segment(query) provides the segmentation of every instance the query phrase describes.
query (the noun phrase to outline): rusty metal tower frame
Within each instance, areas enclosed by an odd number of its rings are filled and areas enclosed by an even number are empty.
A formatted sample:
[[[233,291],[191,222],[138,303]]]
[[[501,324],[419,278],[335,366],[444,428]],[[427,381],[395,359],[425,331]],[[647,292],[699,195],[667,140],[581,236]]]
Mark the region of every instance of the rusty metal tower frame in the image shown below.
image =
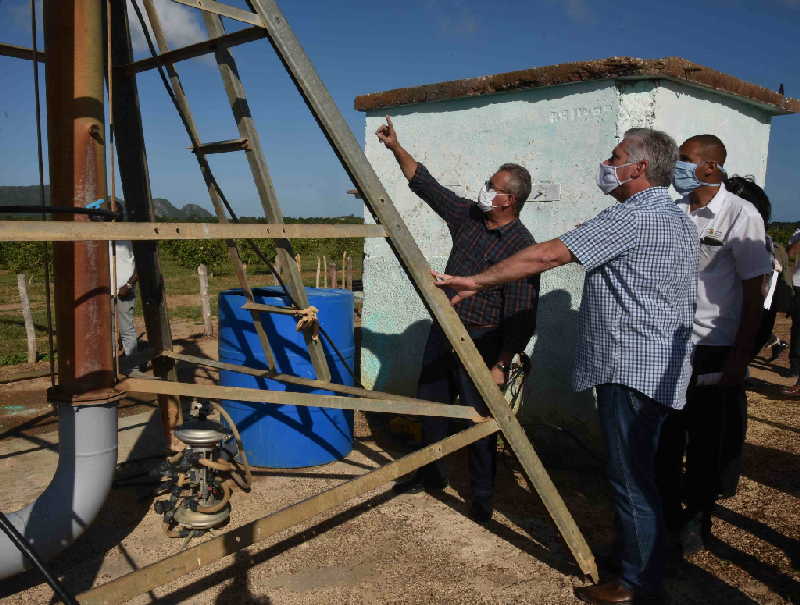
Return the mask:
[[[98,38],[82,50],[93,66],[103,62],[102,31],[110,26],[114,130],[123,190],[132,222],[96,224],[74,214],[58,221],[0,221],[0,241],[57,241],[63,248],[97,256],[95,282],[109,271],[101,253],[107,240],[133,240],[148,339],[159,354],[154,360],[155,380],[129,378],[114,384],[110,352],[103,351],[101,369],[60,363],[60,383],[54,393],[78,405],[80,399],[117,398],[128,391],[157,394],[166,426],[173,427],[180,421],[179,396],[460,418],[476,421],[469,428],[361,476],[79,595],[80,603],[118,603],[206,565],[367,492],[497,431],[502,433],[549,512],[583,573],[597,581],[597,565],[585,540],[514,413],[495,383],[456,312],[430,278],[428,263],[274,0],[248,0],[249,11],[211,0],[172,0],[201,10],[210,39],[170,51],[152,0],[143,0],[158,48],[152,57],[134,62],[125,1],[69,0],[76,10],[53,26],[56,0],[46,1],[47,59],[70,50],[81,14]],[[292,260],[292,237],[319,238],[348,237],[385,237],[426,307],[441,327],[493,415],[483,422],[470,406],[449,405],[332,383],[321,344],[309,335],[306,340],[316,379],[276,373],[269,342],[258,317],[264,313],[294,313],[308,304],[299,269]],[[282,216],[230,47],[264,38],[270,42],[374,218],[376,225],[286,225]],[[269,366],[263,370],[174,353],[156,241],[168,239],[224,239],[242,289]],[[191,142],[219,222],[215,224],[155,223],[135,74],[160,69]],[[240,137],[206,144],[201,141],[175,66],[181,60],[214,53]],[[74,204],[72,175],[57,177],[58,171],[72,171],[76,155],[92,158],[92,196],[105,197],[103,145],[103,89],[91,91],[91,119],[73,123],[65,140],[76,141],[60,161],[51,143],[51,180],[55,201],[58,183],[66,183],[65,205]],[[209,153],[245,152],[269,224],[238,224],[205,159]],[[295,307],[275,307],[255,303],[234,241],[260,238],[275,239],[279,277]],[[176,382],[174,360],[270,378],[291,384],[323,388],[338,395],[322,395]],[[56,294],[59,344],[65,343],[78,326],[78,290]],[[57,124],[57,105],[61,101],[54,63],[48,67],[48,96],[51,124]],[[107,282],[80,285],[79,291],[95,288],[92,311],[109,312]],[[36,60],[44,58],[24,49],[5,46],[0,53]],[[234,33],[224,33],[222,16],[251,25]],[[79,342],[72,358],[82,359]]]

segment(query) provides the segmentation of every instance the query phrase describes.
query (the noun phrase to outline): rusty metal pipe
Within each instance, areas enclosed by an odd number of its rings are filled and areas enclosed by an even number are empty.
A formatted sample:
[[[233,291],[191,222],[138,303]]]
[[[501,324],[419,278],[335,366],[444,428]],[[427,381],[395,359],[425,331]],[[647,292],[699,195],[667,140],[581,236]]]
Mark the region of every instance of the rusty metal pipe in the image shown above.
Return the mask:
[[[48,145],[52,204],[58,207],[82,207],[105,196],[104,83],[105,30],[102,0],[48,0],[44,6],[45,45],[52,54],[46,68],[48,116]],[[55,289],[54,293],[59,361],[59,387],[53,398],[65,402],[96,401],[113,395],[116,379],[113,362],[108,244],[100,241],[54,244]],[[88,221],[88,216],[62,215],[59,220]]]
[[[26,507],[8,517],[42,557],[49,558],[67,547],[92,523],[110,489],[117,456],[117,419],[116,400],[122,395],[114,388],[116,377],[113,364],[108,243],[103,240],[54,244],[56,326],[59,357],[59,384],[48,392],[49,399],[59,410],[59,463],[54,478],[44,493]],[[106,195],[104,134],[104,0],[46,0],[44,6],[45,42],[49,58],[46,68],[48,115],[48,140],[52,204],[61,207],[81,207]],[[0,540],[0,580],[23,570],[27,561],[8,540]],[[64,220],[89,220],[83,215],[65,215]]]

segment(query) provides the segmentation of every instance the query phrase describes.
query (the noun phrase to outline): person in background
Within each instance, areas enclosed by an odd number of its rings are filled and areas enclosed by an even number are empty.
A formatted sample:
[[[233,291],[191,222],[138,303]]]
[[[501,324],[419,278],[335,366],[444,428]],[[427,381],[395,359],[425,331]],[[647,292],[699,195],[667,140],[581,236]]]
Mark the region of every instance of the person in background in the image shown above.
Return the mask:
[[[786,249],[781,243],[773,241],[774,267],[780,272],[776,281],[772,297],[770,310],[774,312],[775,316],[782,313],[791,318],[794,296],[792,268]],[[771,363],[777,360],[783,352],[789,349],[789,343],[778,337],[773,331],[764,344],[764,348],[769,346],[770,352],[767,362]]]
[[[753,204],[728,191],[724,183],[727,152],[721,140],[713,134],[692,136],[681,145],[672,181],[676,189],[684,197],[676,203],[694,223],[700,244],[698,271],[697,304],[693,325],[694,350],[692,381],[686,396],[686,408],[668,418],[664,424],[657,459],[657,474],[668,529],[678,538],[684,554],[688,555],[704,549],[711,533],[711,512],[722,491],[736,490],[728,477],[739,477],[739,469],[730,467],[739,461],[745,428],[742,410],[747,409],[744,382],[762,317],[764,276],[772,273],[772,259],[767,250],[764,222]]]
[[[762,188],[755,183],[752,176],[745,177],[734,175],[723,182],[730,193],[750,202],[756,209],[764,222],[766,247],[772,261],[773,272],[764,276],[762,291],[764,298],[762,318],[753,348],[753,357],[769,343],[772,348],[771,361],[775,359],[786,346],[772,333],[778,309],[776,291],[783,291],[779,284],[786,288],[781,276],[784,266],[779,262],[773,240],[766,232],[771,215],[771,202]],[[745,396],[738,399],[739,407],[730,406],[725,408],[724,428],[728,434],[722,437],[722,448],[720,458],[720,475],[719,498],[731,497],[735,495],[742,468],[742,453],[746,435],[747,417],[747,401]]]
[[[800,228],[798,228],[789,239],[787,253],[790,259],[794,259],[794,269],[792,281],[794,294],[791,313],[792,321],[790,336],[789,357],[790,363],[789,376],[796,378],[796,384],[784,390],[787,395],[800,396]]]
[[[784,266],[778,260],[776,246],[772,239],[766,232],[771,215],[771,203],[763,189],[755,183],[752,176],[744,177],[735,175],[725,180],[725,185],[728,191],[750,202],[756,209],[764,222],[766,247],[771,258],[773,271],[765,277],[761,292],[764,296],[764,311],[753,349],[753,356],[768,344],[773,347],[771,362],[781,353],[780,345],[787,346],[774,335],[773,330],[777,312],[774,297]],[[774,347],[778,347],[776,355]]]
[[[116,298],[117,325],[119,336],[120,355],[119,359],[120,371],[124,374],[137,373],[136,367],[138,363],[135,356],[138,346],[137,334],[134,321],[134,312],[136,300],[135,286],[138,280],[135,267],[132,242],[125,240],[119,241],[109,241],[109,258],[113,261],[111,277],[111,295]],[[124,207],[119,202],[113,201],[111,210],[120,217],[124,216]],[[103,209],[106,203],[102,198],[85,207],[91,209]],[[92,220],[111,220],[111,216],[99,217],[92,216]]]
[[[437,286],[459,292],[451,301],[454,305],[483,291],[575,261],[581,264],[586,272],[578,322],[579,330],[573,381],[576,391],[595,387],[600,424],[607,444],[607,476],[611,484],[622,572],[614,580],[575,589],[576,596],[584,602],[601,605],[661,602],[665,557],[665,539],[660,500],[655,480],[654,461],[662,422],[684,404],[690,375],[691,336],[696,294],[698,239],[694,225],[667,194],[677,155],[677,146],[669,134],[640,127],[627,131],[608,159],[600,164],[597,179],[598,188],[620,201],[561,237],[530,247],[474,276],[460,277],[436,274]]]
[[[535,242],[533,237],[519,219],[519,214],[531,191],[531,177],[526,169],[516,164],[506,163],[487,179],[479,191],[477,202],[463,198],[439,184],[423,165],[415,160],[399,143],[391,119],[387,116],[386,123],[377,130],[376,136],[394,155],[411,190],[430,206],[447,224],[453,243],[446,269],[456,275],[480,271],[500,261]],[[457,312],[490,370],[496,384],[501,386],[506,383],[510,364],[514,355],[524,350],[535,330],[540,280],[536,277],[517,280],[503,287],[485,293],[457,307]],[[481,416],[489,416],[488,408],[452,348],[441,327],[434,322],[425,348],[417,391],[417,398],[451,404],[458,395],[461,405],[472,405]],[[491,519],[496,465],[497,433],[471,444],[468,449],[471,490],[470,517],[478,523],[486,523]],[[442,491],[447,485],[444,462],[439,460],[420,469],[409,479],[395,484],[395,492]],[[429,445],[446,438],[449,426],[448,418],[423,417],[423,445]]]

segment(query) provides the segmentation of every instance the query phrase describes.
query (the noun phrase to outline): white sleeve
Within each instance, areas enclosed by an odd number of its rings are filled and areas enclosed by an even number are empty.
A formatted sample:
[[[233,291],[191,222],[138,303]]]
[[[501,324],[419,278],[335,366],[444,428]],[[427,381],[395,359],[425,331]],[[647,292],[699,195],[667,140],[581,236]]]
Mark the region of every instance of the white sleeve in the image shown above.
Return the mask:
[[[728,237],[728,242],[735,261],[737,274],[741,280],[746,280],[771,273],[772,269],[772,259],[766,247],[765,232],[763,220],[755,210],[751,211],[747,208],[743,208],[736,220]]]
[[[792,245],[798,241],[800,241],[800,229],[797,229],[790,238],[787,247]]]

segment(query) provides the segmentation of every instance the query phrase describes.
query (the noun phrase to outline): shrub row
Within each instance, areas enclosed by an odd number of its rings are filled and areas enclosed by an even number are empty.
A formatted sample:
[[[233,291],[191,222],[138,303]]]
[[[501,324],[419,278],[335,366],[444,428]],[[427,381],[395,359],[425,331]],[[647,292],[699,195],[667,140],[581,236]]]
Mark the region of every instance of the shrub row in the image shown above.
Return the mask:
[[[213,273],[222,274],[229,272],[231,268],[225,242],[220,240],[167,240],[160,242],[161,253],[170,256],[181,266],[192,269],[201,264],[206,264]],[[37,276],[43,272],[46,255],[44,242],[0,242],[0,267],[14,273],[24,273]],[[339,259],[346,250],[350,256],[358,258],[363,254],[363,238],[349,238],[347,239],[293,239],[292,244],[295,253],[305,257],[326,256]],[[238,240],[237,245],[242,261],[255,268],[266,268],[259,256],[245,240]],[[286,223],[363,223],[362,219],[354,217],[333,218],[286,219]],[[273,260],[275,255],[275,245],[272,239],[251,240],[268,260]],[[262,219],[251,219],[243,222],[267,222]]]

